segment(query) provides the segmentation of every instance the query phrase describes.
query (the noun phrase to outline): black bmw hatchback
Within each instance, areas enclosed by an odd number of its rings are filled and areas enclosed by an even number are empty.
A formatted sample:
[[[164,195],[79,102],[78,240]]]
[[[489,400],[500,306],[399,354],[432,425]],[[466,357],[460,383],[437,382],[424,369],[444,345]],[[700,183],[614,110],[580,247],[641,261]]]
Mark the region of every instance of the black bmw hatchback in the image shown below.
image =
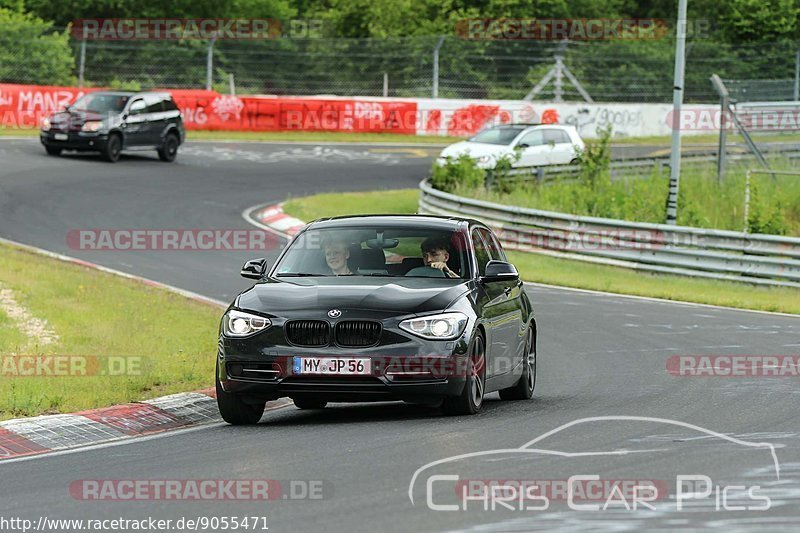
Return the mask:
[[[161,161],[170,162],[175,160],[180,144],[184,143],[185,133],[181,114],[170,93],[152,92],[95,91],[85,94],[63,111],[54,114],[42,121],[40,140],[49,155],[59,156],[63,150],[99,151],[104,159],[115,163],[123,150],[156,150]]]
[[[232,424],[252,424],[260,421],[266,401],[290,396],[299,409],[322,409],[329,402],[355,402],[397,400],[441,406],[447,415],[477,414],[486,394],[498,390],[502,399],[531,399],[536,381],[536,325],[533,310],[517,272],[491,230],[476,220],[411,215],[407,216],[381,215],[325,219],[312,222],[297,234],[270,269],[263,258],[246,262],[240,274],[259,281],[236,297],[223,316],[220,327],[216,379],[217,401],[222,418]]]

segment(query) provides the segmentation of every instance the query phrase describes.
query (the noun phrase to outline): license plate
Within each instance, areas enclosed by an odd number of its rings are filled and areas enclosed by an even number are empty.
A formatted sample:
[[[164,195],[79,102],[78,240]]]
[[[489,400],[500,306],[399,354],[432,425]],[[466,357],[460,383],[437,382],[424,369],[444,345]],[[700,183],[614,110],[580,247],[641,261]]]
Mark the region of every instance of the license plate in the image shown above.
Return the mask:
[[[325,358],[303,357],[293,357],[293,374],[339,375],[369,375],[371,372],[371,360],[364,358]]]
[[[68,139],[68,134],[64,133],[58,133],[54,134],[54,139],[58,141],[67,141]]]

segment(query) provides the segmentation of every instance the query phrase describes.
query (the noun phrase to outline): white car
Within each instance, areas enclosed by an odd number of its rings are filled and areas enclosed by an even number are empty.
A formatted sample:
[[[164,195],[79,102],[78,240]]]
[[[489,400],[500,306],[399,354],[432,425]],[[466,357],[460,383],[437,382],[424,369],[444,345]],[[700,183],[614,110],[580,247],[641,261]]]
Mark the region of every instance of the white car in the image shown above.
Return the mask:
[[[518,150],[520,155],[520,159],[513,163],[513,167],[536,167],[546,165],[565,165],[574,163],[586,146],[574,126],[550,124],[536,125],[510,124],[494,126],[480,132],[468,140],[459,142],[445,148],[437,159],[437,164],[444,165],[448,159],[455,159],[465,153],[474,160],[479,168],[488,169],[494,168],[499,158],[506,156],[513,158]]]

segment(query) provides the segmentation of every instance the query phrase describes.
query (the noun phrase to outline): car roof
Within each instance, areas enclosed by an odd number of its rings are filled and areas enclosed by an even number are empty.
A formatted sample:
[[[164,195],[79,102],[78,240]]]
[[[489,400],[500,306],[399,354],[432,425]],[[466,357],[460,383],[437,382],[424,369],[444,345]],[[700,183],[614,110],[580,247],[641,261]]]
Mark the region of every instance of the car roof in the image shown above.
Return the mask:
[[[383,226],[395,225],[401,227],[416,227],[423,226],[435,229],[449,229],[454,230],[464,223],[486,226],[479,221],[462,217],[410,214],[380,214],[378,215],[356,215],[321,218],[309,223],[308,228],[321,229],[328,228],[361,226],[365,224],[373,224]]]
[[[521,133],[527,130],[542,128],[551,128],[567,130],[575,130],[574,126],[566,124],[544,123],[507,123],[505,124],[498,124],[486,126],[481,132],[493,129],[516,129]]]
[[[85,94],[103,94],[110,95],[127,96],[131,96],[139,93],[130,91],[104,90],[97,91],[90,91]]]
[[[148,95],[167,96],[171,97],[171,93],[167,91],[127,91],[105,90],[99,91],[92,91],[85,94],[101,94],[123,96],[143,96]]]

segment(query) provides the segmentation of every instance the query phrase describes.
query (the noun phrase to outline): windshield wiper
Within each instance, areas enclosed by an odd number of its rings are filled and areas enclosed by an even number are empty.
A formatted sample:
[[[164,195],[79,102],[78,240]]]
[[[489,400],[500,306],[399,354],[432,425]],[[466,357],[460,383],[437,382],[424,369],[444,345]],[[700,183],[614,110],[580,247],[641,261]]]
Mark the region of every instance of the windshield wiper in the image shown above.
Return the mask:
[[[305,273],[295,273],[278,273],[275,277],[327,277],[327,274]]]

